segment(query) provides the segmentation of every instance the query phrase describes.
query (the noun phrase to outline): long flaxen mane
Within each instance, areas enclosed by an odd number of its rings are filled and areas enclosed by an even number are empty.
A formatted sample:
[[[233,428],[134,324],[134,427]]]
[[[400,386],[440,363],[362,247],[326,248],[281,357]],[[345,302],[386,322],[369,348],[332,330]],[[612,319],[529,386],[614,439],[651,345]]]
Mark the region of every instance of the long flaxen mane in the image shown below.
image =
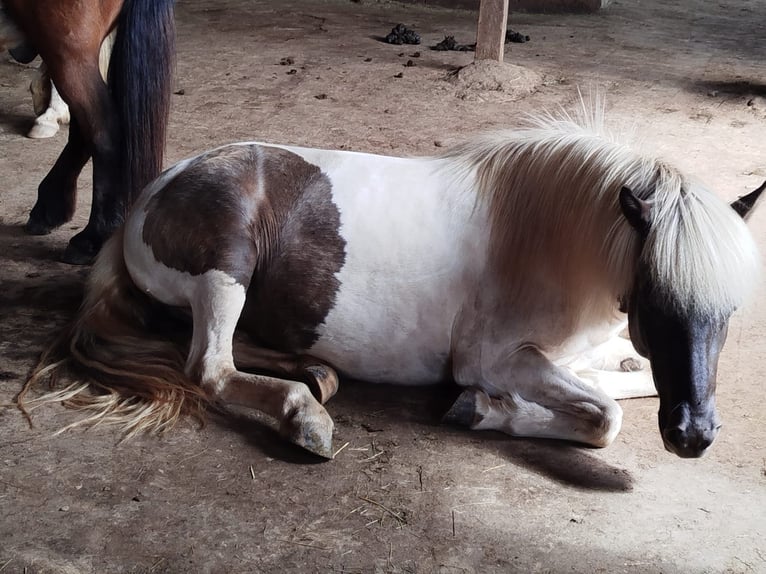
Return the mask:
[[[491,263],[507,281],[511,294],[526,304],[538,300],[541,287],[566,285],[566,299],[560,302],[561,318],[576,323],[613,313],[616,301],[629,293],[640,264],[645,267],[667,303],[681,312],[725,316],[742,303],[757,280],[761,260],[754,242],[742,219],[721,199],[662,160],[642,152],[605,128],[603,112],[584,106],[578,116],[548,114],[533,118],[526,128],[483,135],[444,154],[457,178],[475,178],[479,201],[487,206],[491,228]],[[644,243],[622,214],[618,199],[623,185],[651,206],[649,231]]]

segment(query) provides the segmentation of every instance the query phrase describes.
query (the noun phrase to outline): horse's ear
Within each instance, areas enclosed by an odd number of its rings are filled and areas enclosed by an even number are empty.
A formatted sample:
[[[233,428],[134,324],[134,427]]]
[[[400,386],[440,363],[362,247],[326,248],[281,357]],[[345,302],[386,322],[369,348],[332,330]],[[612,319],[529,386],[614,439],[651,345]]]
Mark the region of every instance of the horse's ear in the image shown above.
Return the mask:
[[[651,205],[650,203],[639,198],[627,187],[623,186],[620,191],[619,200],[622,211],[628,221],[642,236],[646,236],[649,230]]]
[[[742,218],[746,220],[761,196],[765,188],[766,190],[766,180],[759,188],[739,198],[732,203],[731,206]]]

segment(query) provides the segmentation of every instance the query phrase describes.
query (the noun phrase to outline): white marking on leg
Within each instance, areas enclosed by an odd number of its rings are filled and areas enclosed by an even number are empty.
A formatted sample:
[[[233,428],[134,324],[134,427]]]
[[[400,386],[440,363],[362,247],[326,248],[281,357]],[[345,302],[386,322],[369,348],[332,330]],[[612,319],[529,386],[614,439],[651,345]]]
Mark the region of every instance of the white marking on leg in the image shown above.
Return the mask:
[[[51,137],[57,133],[60,125],[68,124],[70,120],[69,108],[50,79],[43,63],[38,70],[30,85],[35,112],[39,114],[35,121],[33,126],[27,136],[34,139],[42,139]]]
[[[190,301],[193,319],[193,337],[186,368],[186,375],[199,380],[204,384],[212,386],[214,393],[219,394],[227,375],[235,371],[233,355],[233,338],[237,323],[245,303],[246,293],[245,287],[223,272],[216,270],[211,270],[194,278],[193,296]]]

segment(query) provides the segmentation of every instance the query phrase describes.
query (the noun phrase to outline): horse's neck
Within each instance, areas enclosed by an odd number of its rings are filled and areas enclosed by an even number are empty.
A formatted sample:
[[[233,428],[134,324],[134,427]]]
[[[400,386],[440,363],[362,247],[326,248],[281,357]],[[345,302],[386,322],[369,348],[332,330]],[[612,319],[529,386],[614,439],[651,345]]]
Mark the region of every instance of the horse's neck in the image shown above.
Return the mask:
[[[558,349],[562,352],[584,333],[597,333],[609,328],[619,318],[618,301],[606,293],[590,298],[574,297],[565,284],[560,284],[545,278],[544,273],[520,275],[514,279],[523,283],[521,289],[509,285],[507,276],[499,276],[491,267],[487,267],[476,295],[477,302],[474,306],[475,321],[486,323],[486,332],[510,349],[528,344],[532,344],[547,351]]]

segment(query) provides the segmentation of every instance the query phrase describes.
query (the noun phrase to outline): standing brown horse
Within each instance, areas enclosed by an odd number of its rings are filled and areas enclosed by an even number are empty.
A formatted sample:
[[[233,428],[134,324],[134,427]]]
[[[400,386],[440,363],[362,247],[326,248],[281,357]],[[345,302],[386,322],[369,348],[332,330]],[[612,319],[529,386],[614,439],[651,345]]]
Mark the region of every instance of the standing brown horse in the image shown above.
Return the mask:
[[[70,220],[74,214],[77,178],[88,159],[93,158],[93,199],[89,220],[85,228],[71,239],[63,257],[66,262],[80,264],[90,262],[106,239],[122,222],[133,198],[143,186],[157,176],[161,170],[169,105],[175,41],[172,0],[0,0],[0,32],[15,58],[28,61],[39,54],[46,63],[51,79],[70,108],[71,118],[68,142],[55,164],[39,186],[37,199],[25,228],[29,234],[42,235]],[[116,26],[117,34],[110,64],[108,88],[99,71],[99,52],[103,40]]]

